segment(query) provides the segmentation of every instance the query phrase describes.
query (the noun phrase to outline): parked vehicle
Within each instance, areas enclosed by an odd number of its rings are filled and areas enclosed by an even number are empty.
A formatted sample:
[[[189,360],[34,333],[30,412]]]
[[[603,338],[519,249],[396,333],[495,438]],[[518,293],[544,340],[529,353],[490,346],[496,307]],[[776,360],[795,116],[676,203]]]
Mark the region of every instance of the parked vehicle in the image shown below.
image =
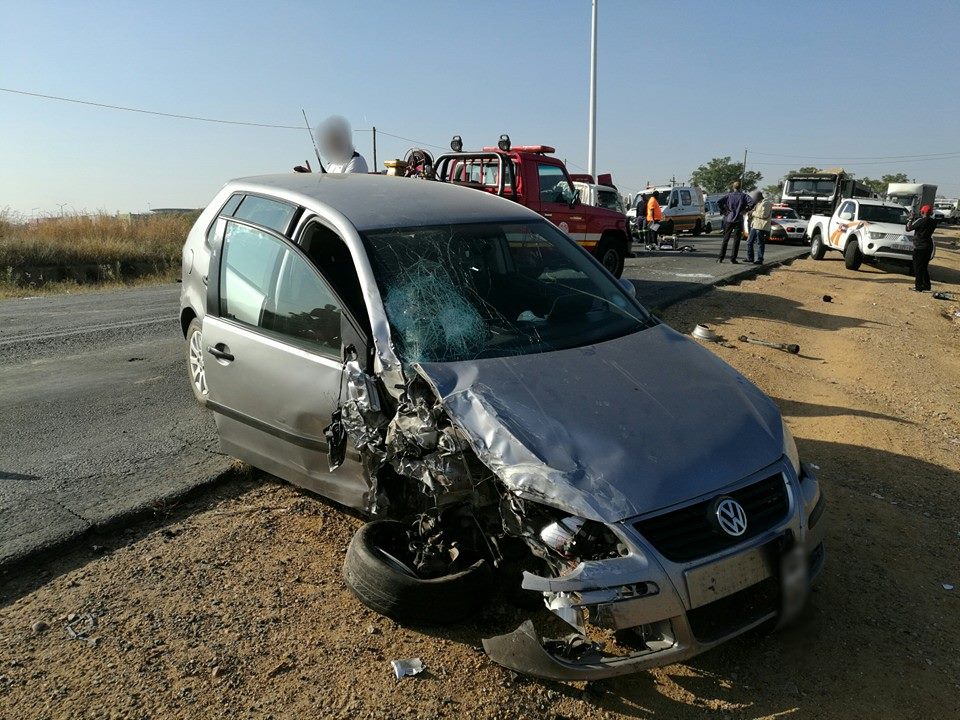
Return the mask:
[[[837,168],[815,173],[797,173],[789,175],[784,181],[781,197],[781,203],[794,209],[801,218],[809,219],[815,214],[831,215],[843,198],[875,198],[876,194],[871,188],[856,180],[841,168]]]
[[[945,223],[949,224],[953,224],[960,220],[960,201],[952,199],[937,199],[934,204],[934,217],[939,219]]]
[[[180,321],[187,339],[191,382],[213,412],[224,452],[373,518],[351,541],[344,564],[345,582],[362,603],[401,622],[436,623],[477,616],[498,583],[544,600],[574,633],[545,643],[529,620],[512,633],[483,640],[489,656],[510,669],[547,678],[591,680],[681,661],[761,624],[787,622],[801,610],[809,585],[824,565],[824,501],[811,466],[801,464],[793,438],[772,400],[711,352],[657,320],[583,248],[537,213],[519,203],[441,183],[371,175],[284,174],[231,181],[204,210],[184,245]],[[600,646],[587,637],[594,627],[616,635],[616,645]]]
[[[611,175],[607,174],[598,175],[596,182],[590,174],[572,174],[571,178],[580,202],[595,207],[600,207],[626,215],[626,209],[618,190],[612,181]]]
[[[905,227],[909,209],[896,203],[869,199],[848,199],[843,201],[832,216],[813,215],[810,219],[807,231],[811,242],[810,254],[813,259],[821,260],[829,249],[843,252],[846,268],[852,270],[858,269],[864,260],[883,259],[911,263],[914,247],[912,234],[906,232]]]
[[[637,204],[642,196],[655,192],[662,209],[663,217],[663,222],[672,221],[674,233],[689,232],[695,236],[699,236],[704,231],[705,215],[704,201],[702,191],[698,188],[690,186],[660,186],[648,188],[640,195],[632,199],[627,215],[635,223],[637,217],[645,214],[645,208],[638,211]]]
[[[705,200],[704,232],[708,234],[714,231],[721,231],[723,226],[723,214],[718,207],[717,200]]]
[[[794,208],[781,204],[774,204],[771,210],[771,228],[769,240],[773,242],[806,242],[807,221],[799,217]]]
[[[628,234],[626,217],[621,211],[581,203],[564,163],[552,155],[554,148],[544,145],[512,147],[509,138],[504,134],[496,147],[485,147],[480,151],[456,151],[439,156],[435,162],[435,176],[437,180],[473,188],[504,197],[527,207],[547,218],[582,246],[592,252],[615,277],[622,275],[625,258],[630,254],[631,243]],[[451,145],[460,148],[459,135]]]
[[[886,199],[907,208],[916,214],[922,206],[927,204],[934,205],[937,189],[937,185],[917,183],[890,183],[887,188]]]

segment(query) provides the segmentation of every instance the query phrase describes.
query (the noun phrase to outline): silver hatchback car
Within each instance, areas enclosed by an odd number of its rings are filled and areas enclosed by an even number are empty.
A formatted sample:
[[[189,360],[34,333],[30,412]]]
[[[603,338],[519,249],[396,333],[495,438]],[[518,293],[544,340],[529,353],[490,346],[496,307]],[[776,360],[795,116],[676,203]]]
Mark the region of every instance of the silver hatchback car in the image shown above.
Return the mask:
[[[483,643],[492,659],[519,672],[555,679],[596,679],[680,661],[761,624],[783,624],[800,612],[810,584],[823,566],[824,501],[812,469],[800,462],[793,439],[773,402],[745,378],[705,349],[649,315],[633,296],[632,285],[617,280],[563,232],[535,213],[500,197],[430,181],[377,176],[288,174],[230,181],[202,214],[184,246],[181,316],[193,392],[213,411],[225,451],[257,467],[374,518],[352,541],[344,564],[345,581],[360,600],[375,610],[411,623],[455,620],[481,609],[498,583],[541,600],[574,631],[555,639],[541,637],[531,621]]]

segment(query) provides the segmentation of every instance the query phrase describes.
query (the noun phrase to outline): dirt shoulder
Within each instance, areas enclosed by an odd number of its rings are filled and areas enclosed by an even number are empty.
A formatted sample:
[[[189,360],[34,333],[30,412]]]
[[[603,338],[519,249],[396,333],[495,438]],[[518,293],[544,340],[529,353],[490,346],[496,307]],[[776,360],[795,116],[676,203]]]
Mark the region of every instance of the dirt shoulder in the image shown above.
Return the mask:
[[[281,484],[253,478],[214,491],[125,533],[110,535],[53,562],[6,580],[0,598],[0,717],[184,717],[567,718],[731,716],[749,718],[952,718],[960,715],[960,319],[951,315],[960,305],[909,292],[911,278],[888,271],[847,272],[838,254],[819,262],[800,260],[771,274],[676,305],[663,318],[682,332],[706,321],[730,342],[707,346],[775,398],[795,433],[803,458],[817,465],[829,502],[826,570],[799,625],[771,637],[752,633],[684,664],[587,687],[520,679],[489,662],[479,646],[482,637],[514,628],[528,614],[509,606],[494,606],[471,624],[440,630],[405,629],[362,608],[346,590],[339,575],[344,550],[360,520]],[[960,292],[960,252],[942,247],[931,268],[935,288]],[[416,678],[393,680],[389,660],[420,656],[429,670]],[[741,334],[801,344],[799,356],[737,341]],[[64,628],[70,626],[88,637],[72,638]]]

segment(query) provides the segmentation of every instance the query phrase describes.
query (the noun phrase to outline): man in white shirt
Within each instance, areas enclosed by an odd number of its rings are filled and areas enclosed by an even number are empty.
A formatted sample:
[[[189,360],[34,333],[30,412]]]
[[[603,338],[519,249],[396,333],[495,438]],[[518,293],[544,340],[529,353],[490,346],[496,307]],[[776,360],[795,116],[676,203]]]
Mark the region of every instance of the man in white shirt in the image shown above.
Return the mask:
[[[368,173],[368,167],[364,158],[354,148],[351,128],[348,121],[341,116],[330,116],[320,123],[315,132],[320,151],[327,163],[325,167],[327,173]],[[297,166],[293,169],[297,172],[311,172],[310,166]]]

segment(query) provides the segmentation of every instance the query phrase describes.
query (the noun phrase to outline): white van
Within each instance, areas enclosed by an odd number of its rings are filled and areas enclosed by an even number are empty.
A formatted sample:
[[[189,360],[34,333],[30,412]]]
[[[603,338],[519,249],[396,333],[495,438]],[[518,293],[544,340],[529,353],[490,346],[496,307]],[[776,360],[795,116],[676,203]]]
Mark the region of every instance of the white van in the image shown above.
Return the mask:
[[[705,224],[705,207],[703,193],[699,188],[688,186],[658,186],[649,187],[632,199],[631,206],[627,213],[628,217],[635,223],[638,216],[637,204],[643,196],[655,192],[663,214],[663,221],[672,220],[674,233],[689,231],[696,237],[704,232]],[[640,212],[641,216],[645,213],[645,209]]]

